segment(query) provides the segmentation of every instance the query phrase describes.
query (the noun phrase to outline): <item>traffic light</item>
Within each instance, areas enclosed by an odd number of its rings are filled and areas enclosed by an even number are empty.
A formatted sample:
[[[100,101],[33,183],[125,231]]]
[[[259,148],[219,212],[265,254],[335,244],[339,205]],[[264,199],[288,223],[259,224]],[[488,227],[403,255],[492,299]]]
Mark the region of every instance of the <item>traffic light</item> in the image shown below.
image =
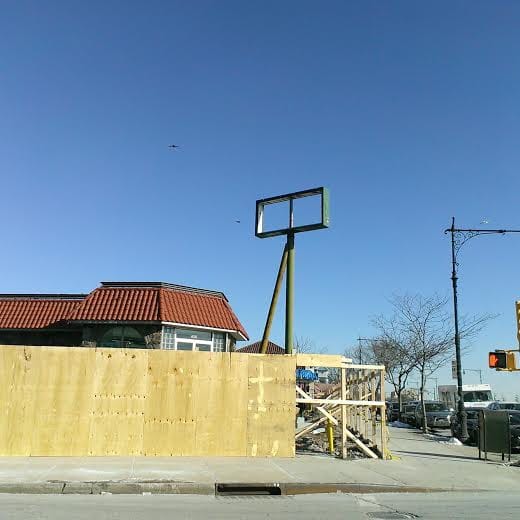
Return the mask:
[[[489,368],[500,369],[507,369],[507,357],[506,352],[489,352],[488,356],[489,362]]]
[[[489,364],[489,368],[493,368],[497,370],[516,371],[516,363],[515,356],[514,352],[498,351],[489,352],[488,357]]]

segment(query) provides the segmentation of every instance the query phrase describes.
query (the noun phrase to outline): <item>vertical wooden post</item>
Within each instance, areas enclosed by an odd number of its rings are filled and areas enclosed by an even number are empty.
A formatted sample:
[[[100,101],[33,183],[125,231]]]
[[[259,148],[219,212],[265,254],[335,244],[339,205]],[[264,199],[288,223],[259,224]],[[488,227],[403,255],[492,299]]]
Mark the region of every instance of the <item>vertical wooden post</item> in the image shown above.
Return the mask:
[[[387,436],[386,431],[386,404],[381,406],[381,448],[382,458],[385,459],[387,458],[387,451],[386,440]],[[384,369],[380,371],[380,376],[381,380],[380,383],[381,393],[380,400],[385,402],[385,371]]]
[[[342,434],[341,436],[342,442],[341,456],[344,460],[347,456],[346,441],[346,428],[347,412],[346,405],[341,405],[341,422]],[[346,369],[341,367],[341,399],[346,400],[347,389],[346,388]]]
[[[378,407],[371,407],[372,433],[372,441],[375,446],[377,444],[376,440],[377,436],[377,429],[376,418]],[[374,402],[376,399],[377,377],[377,372],[372,371],[370,376],[371,394],[371,398]]]
[[[364,376],[363,381],[364,379],[363,386],[363,398],[367,401],[369,397],[368,393],[369,387],[369,374],[365,372]],[[368,430],[369,432],[368,423],[368,414],[369,410],[368,406],[363,406],[363,411],[365,431],[364,435],[365,439],[369,438]]]

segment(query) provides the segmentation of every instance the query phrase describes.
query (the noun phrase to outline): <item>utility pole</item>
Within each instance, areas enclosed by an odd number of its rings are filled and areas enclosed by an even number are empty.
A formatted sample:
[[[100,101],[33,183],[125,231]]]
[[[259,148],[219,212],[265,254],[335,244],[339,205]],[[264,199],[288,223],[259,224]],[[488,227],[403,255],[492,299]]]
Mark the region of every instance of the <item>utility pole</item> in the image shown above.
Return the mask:
[[[451,277],[453,294],[454,322],[454,338],[456,355],[457,371],[457,387],[458,403],[457,408],[458,424],[460,425],[459,438],[463,442],[468,439],[467,424],[467,415],[465,411],[464,404],[462,386],[462,377],[461,354],[458,312],[458,301],[457,284],[458,280],[457,273],[457,256],[462,246],[468,241],[476,236],[493,234],[520,233],[520,230],[496,229],[464,229],[455,227],[455,217],[452,217],[452,223],[451,227],[445,230],[444,233],[451,233],[451,253],[452,273]]]
[[[482,370],[478,369],[470,369],[466,368],[468,369],[463,369],[463,373],[465,376],[466,371],[468,371],[475,372],[479,374],[479,380],[481,385],[482,383]]]
[[[365,338],[359,337],[357,338],[358,344],[358,360],[357,360],[359,364],[363,364],[362,353],[362,341],[372,341],[372,338]]]

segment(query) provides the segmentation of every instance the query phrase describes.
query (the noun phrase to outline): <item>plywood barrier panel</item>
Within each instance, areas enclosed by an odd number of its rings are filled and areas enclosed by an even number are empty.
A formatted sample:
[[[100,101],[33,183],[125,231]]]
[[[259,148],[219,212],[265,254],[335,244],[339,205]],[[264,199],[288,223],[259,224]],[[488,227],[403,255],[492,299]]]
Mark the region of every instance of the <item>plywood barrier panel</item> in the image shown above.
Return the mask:
[[[107,348],[103,349],[95,349],[95,366],[92,389],[91,411],[91,423],[89,441],[89,455],[97,456],[116,455],[141,455],[143,446],[143,431],[145,407],[145,402],[147,398],[147,379],[148,351],[139,349],[124,349]]]
[[[8,433],[6,439],[6,451],[13,455],[31,455],[31,444],[34,431],[35,411],[36,413],[35,398],[38,391],[37,385],[39,377],[39,364],[33,360],[33,349],[26,347],[10,347],[8,356],[12,369],[12,386],[10,394],[8,425]]]
[[[245,455],[247,416],[247,357],[232,360],[229,353],[186,352],[174,351],[150,351],[148,366],[148,389],[149,399],[146,405],[144,431],[144,455],[189,455],[193,456],[236,455]]]
[[[30,435],[33,430],[27,430],[26,425],[32,419],[33,411],[32,390],[30,384],[31,374],[30,356],[23,347],[6,346],[1,348],[0,361],[0,374],[2,378],[0,393],[0,401],[2,420],[0,427],[0,455],[30,455]]]
[[[36,348],[31,350],[31,363],[33,367],[34,389],[33,395],[34,405],[30,454],[34,456],[51,455],[68,455],[84,456],[88,455],[88,444],[91,424],[89,414],[91,405],[94,359],[94,351],[87,349],[72,350],[56,347],[51,347],[44,350]]]
[[[0,404],[6,415],[7,420],[3,421],[0,440],[0,455],[87,455],[87,445],[89,433],[89,416],[90,389],[89,382],[93,379],[89,369],[93,366],[89,359],[92,355],[91,350],[83,350],[72,352],[67,348],[53,347],[41,348],[40,347],[0,347],[0,373],[3,381],[8,382],[8,402]]]
[[[225,373],[225,384],[222,391],[222,397],[219,403],[219,408],[217,419],[224,426],[219,429],[219,451],[225,456],[233,455],[246,456],[247,452],[248,403],[248,355],[236,353],[226,353]]]
[[[274,355],[249,355],[248,366],[248,421],[247,442],[248,456],[269,456],[292,457],[295,452],[294,440],[295,428],[295,370],[296,366],[294,357]]]
[[[8,454],[7,440],[11,426],[10,418],[11,410],[11,395],[13,386],[14,368],[14,361],[12,353],[12,347],[0,348],[0,456]]]
[[[0,455],[79,456],[139,455],[242,456],[294,456],[295,366],[294,357],[224,353],[186,352],[137,349],[93,349],[85,348],[0,346],[0,415]]]

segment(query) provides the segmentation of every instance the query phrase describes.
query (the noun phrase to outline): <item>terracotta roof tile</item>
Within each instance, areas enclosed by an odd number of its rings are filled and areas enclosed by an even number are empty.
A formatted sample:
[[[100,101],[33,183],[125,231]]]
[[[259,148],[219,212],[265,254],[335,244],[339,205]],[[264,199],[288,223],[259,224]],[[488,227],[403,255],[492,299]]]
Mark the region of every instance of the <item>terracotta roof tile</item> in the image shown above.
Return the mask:
[[[103,287],[93,290],[71,316],[70,319],[76,321],[161,321],[159,316],[158,307],[158,289],[154,288],[106,288]]]
[[[161,289],[160,309],[161,321],[210,327],[238,331],[246,338],[248,338],[247,333],[236,316],[225,298],[206,294],[165,289]]]
[[[124,282],[105,283],[87,295],[80,295],[75,299],[62,295],[39,297],[35,295],[25,299],[12,294],[3,298],[0,294],[0,328],[41,328],[60,321],[93,322],[122,321],[139,322],[167,322],[229,330],[239,332],[244,338],[248,339],[247,333],[233,311],[223,293],[154,282],[149,283],[141,282],[128,283],[126,287]]]
[[[199,291],[188,288],[184,289],[177,287],[153,286],[155,287],[101,287],[90,293],[84,301],[71,316],[70,320],[81,321],[131,321],[166,322],[231,330],[240,332],[244,337],[248,337],[246,332],[225,298],[221,293]]]
[[[81,300],[52,298],[0,298],[0,328],[7,329],[34,329],[45,328],[57,323],[65,321],[81,302]]]

